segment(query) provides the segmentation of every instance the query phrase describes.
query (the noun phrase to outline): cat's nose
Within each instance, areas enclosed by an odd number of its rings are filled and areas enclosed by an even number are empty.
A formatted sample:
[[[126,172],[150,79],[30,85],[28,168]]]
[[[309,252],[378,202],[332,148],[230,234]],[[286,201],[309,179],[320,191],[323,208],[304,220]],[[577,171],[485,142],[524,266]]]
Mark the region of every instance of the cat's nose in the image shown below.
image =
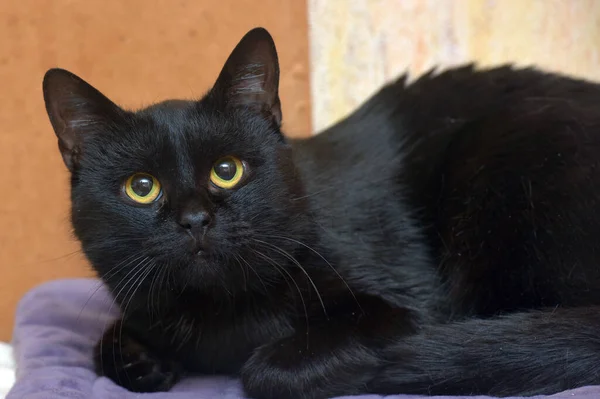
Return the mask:
[[[212,223],[212,219],[211,215],[207,212],[203,210],[187,210],[180,214],[178,222],[180,226],[192,233],[194,237],[202,236],[206,230]]]

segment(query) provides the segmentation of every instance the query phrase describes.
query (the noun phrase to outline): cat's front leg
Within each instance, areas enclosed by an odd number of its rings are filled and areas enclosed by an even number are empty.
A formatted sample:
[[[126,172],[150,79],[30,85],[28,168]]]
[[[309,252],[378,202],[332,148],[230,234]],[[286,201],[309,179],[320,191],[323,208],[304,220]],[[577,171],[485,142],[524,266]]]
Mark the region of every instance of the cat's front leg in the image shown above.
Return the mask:
[[[337,396],[364,393],[365,388],[381,367],[382,362],[379,350],[390,337],[414,333],[414,323],[409,312],[403,309],[393,309],[386,305],[371,307],[366,304],[361,311],[335,317],[317,325],[309,325],[307,329],[298,329],[294,335],[258,347],[242,369],[242,380],[245,391],[252,399],[323,399]]]
[[[152,392],[167,391],[177,382],[181,375],[181,367],[174,361],[162,358],[155,352],[137,340],[129,329],[119,320],[107,330],[96,346],[94,352],[94,359],[97,375],[106,376],[119,385],[133,392]]]

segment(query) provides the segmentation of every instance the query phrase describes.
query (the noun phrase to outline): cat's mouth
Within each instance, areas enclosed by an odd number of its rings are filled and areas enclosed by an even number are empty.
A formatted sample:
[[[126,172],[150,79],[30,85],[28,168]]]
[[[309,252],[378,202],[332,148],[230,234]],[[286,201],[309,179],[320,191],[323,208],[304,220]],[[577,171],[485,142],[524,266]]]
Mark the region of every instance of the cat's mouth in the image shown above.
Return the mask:
[[[195,255],[199,257],[203,257],[207,255],[207,251],[203,248],[200,248],[196,250]]]
[[[188,231],[190,252],[198,256],[204,256],[207,254],[209,246],[206,234],[204,234],[197,236]]]
[[[204,240],[194,240],[191,245],[192,251],[196,256],[200,256],[205,255],[207,251],[206,246],[204,242]]]

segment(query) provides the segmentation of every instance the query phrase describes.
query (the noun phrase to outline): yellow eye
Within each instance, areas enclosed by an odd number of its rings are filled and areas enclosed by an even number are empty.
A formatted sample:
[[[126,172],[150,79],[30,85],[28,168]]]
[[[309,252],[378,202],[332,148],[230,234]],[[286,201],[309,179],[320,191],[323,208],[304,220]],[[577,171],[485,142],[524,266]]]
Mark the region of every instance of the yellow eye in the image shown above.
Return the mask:
[[[149,204],[156,200],[161,192],[161,187],[159,181],[154,177],[148,174],[142,173],[136,173],[128,178],[124,186],[125,192],[129,198],[138,203],[143,204]]]
[[[236,186],[241,180],[244,174],[244,166],[241,160],[233,156],[228,156],[220,159],[213,165],[210,174],[210,179],[213,184],[222,189],[230,189]]]

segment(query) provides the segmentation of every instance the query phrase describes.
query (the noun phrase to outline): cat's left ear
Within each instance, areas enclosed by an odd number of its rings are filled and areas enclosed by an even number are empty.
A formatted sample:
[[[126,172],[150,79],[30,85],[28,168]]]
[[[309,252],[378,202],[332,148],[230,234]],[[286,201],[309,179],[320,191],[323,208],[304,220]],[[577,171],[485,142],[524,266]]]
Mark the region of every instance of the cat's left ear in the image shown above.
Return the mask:
[[[281,107],[278,94],[279,76],[278,58],[274,42],[268,31],[262,28],[255,28],[246,34],[232,52],[225,64],[213,88],[213,93],[225,101],[225,106],[244,106],[255,111],[280,126],[282,118]]]

